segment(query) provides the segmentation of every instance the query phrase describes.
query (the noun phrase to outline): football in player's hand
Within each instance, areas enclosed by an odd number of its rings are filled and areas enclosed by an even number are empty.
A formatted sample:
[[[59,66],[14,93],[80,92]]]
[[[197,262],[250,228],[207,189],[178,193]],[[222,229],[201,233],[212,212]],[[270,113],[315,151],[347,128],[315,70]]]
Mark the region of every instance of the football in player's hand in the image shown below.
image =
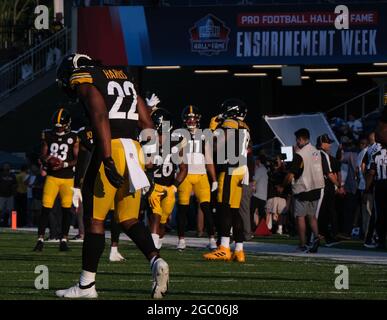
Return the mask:
[[[54,157],[50,157],[47,161],[47,163],[49,167],[49,168],[53,169],[59,167],[60,167],[60,166],[62,162],[59,158]]]

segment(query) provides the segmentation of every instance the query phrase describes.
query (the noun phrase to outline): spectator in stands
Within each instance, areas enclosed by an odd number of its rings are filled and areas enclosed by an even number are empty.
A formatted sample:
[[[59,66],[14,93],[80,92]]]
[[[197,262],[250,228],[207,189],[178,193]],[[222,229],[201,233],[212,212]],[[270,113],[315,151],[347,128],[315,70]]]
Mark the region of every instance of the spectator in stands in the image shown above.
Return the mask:
[[[10,224],[11,212],[14,208],[14,197],[16,190],[17,184],[15,175],[10,172],[11,167],[9,163],[4,163],[2,167],[2,171],[0,173],[0,219],[3,226],[9,226]]]
[[[28,80],[31,75],[32,75],[33,71],[32,65],[28,63],[26,63],[21,66],[21,79],[24,81]]]
[[[49,50],[47,54],[46,65],[46,71],[50,70],[53,67],[57,65],[58,65],[61,60],[62,54],[59,48],[55,46],[50,46]]]
[[[259,222],[259,218],[265,217],[265,212],[266,214],[265,208],[267,199],[268,183],[268,173],[267,169],[265,165],[267,161],[265,155],[261,155],[256,158],[255,165],[254,174],[253,178],[255,186],[255,190],[251,197],[250,220],[253,233],[254,232]],[[258,208],[258,220],[256,224],[254,219],[255,213]]]
[[[35,184],[35,179],[36,181],[38,174],[39,176],[39,169],[36,165],[32,165],[30,171],[30,172],[27,176],[25,182],[26,188],[27,186],[27,217],[26,219],[27,227],[32,227],[33,225],[33,204],[34,200],[33,193],[33,188]]]
[[[63,24],[62,22],[63,18],[63,14],[61,12],[57,12],[54,20],[51,26],[52,32],[55,33],[63,29]]]
[[[17,223],[19,227],[23,226],[26,224],[27,216],[27,187],[25,183],[26,180],[28,176],[28,167],[27,165],[23,165],[20,172],[16,176],[16,183],[17,183],[15,199],[15,209],[17,213]]]
[[[252,226],[251,215],[251,201],[253,193],[256,189],[255,188],[256,184],[253,178],[254,177],[255,163],[253,153],[253,147],[251,139],[248,147],[247,160],[247,165],[249,172],[249,185],[242,185],[242,197],[239,210],[239,213],[242,219],[245,239],[246,241],[252,239],[252,231],[254,231]]]
[[[355,222],[355,213],[357,201],[356,200],[357,189],[356,172],[357,163],[358,151],[355,144],[351,141],[345,140],[346,143],[339,147],[338,152],[338,159],[341,163],[341,172],[342,182],[344,182],[345,197],[344,198],[344,215],[342,216],[341,227],[342,234],[339,236],[344,239],[351,239],[352,230],[354,226]]]
[[[353,114],[349,114],[347,124],[353,135],[353,137],[357,140],[358,140],[360,135],[363,131],[363,125],[361,119],[356,119],[354,115]]]
[[[365,194],[366,183],[365,178],[365,173],[366,173],[364,160],[366,156],[368,148],[368,138],[362,137],[359,142],[359,151],[357,159],[356,176],[358,183],[359,203],[357,211],[359,214],[359,220],[361,220],[361,227],[359,231],[359,237],[363,238],[368,228],[369,218],[371,216],[372,210],[368,210],[367,206],[367,202],[368,195]]]
[[[33,183],[31,187],[32,189],[32,195],[33,199],[31,207],[32,215],[32,223],[33,225],[37,225],[38,223],[42,208],[42,203],[43,189],[46,173],[45,171],[41,170],[37,173]]]

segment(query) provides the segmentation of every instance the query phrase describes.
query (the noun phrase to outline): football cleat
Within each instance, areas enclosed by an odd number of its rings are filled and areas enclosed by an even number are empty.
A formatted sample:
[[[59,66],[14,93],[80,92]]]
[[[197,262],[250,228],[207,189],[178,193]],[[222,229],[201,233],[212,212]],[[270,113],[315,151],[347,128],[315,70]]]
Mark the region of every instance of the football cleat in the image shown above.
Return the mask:
[[[42,240],[38,240],[33,250],[34,251],[41,252],[43,250],[44,242]]]
[[[240,251],[234,251],[233,255],[232,256],[232,260],[235,261],[239,262],[240,263],[244,263],[246,261],[245,254],[243,250],[238,250]]]
[[[151,296],[154,299],[161,299],[167,294],[169,283],[169,267],[167,263],[161,258],[157,258],[154,262],[151,268],[152,271],[153,281]]]
[[[60,240],[62,241],[60,241],[59,250],[62,251],[68,251],[70,250],[68,246],[67,241]]]
[[[110,251],[109,260],[109,261],[114,262],[120,262],[125,260],[125,259],[118,251],[114,252]]]
[[[76,285],[67,289],[62,290],[58,290],[56,291],[56,295],[57,297],[68,298],[86,298],[90,299],[99,297],[98,296],[98,295],[95,288],[95,284],[93,284],[90,288],[86,288],[84,289],[80,288],[79,283],[76,284]]]
[[[227,248],[221,245],[215,251],[208,253],[204,254],[203,257],[204,259],[209,260],[215,260],[230,261],[232,257],[230,248]]]
[[[180,251],[181,251],[185,250],[186,246],[186,244],[185,239],[179,239],[177,246],[177,248],[176,249]]]

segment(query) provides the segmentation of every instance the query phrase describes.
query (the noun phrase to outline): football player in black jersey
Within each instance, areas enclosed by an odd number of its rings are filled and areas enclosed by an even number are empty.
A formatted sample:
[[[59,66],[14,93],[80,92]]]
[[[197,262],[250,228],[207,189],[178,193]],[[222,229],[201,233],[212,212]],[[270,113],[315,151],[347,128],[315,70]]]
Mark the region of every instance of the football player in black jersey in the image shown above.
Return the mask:
[[[217,250],[203,255],[206,260],[220,260],[227,261],[234,260],[241,263],[245,262],[245,255],[243,249],[244,234],[242,218],[239,211],[242,195],[242,184],[248,184],[247,154],[250,137],[249,128],[244,121],[247,112],[247,108],[244,102],[237,99],[226,99],[221,106],[221,113],[212,119],[210,126],[211,129],[225,130],[225,135],[218,137],[217,143],[218,147],[224,147],[226,158],[225,164],[220,166],[219,181],[219,185],[217,199],[221,209],[220,226],[221,242]],[[231,255],[230,244],[230,236],[231,226],[233,229],[233,236],[236,244],[234,253]],[[234,162],[230,160],[230,156],[227,151],[231,144],[234,144],[234,151],[237,157]],[[228,130],[233,131],[235,135],[228,135]]]
[[[61,239],[59,249],[62,251],[68,251],[67,239],[72,216],[71,206],[72,202],[72,189],[74,181],[74,168],[77,162],[79,144],[77,134],[71,131],[71,118],[69,112],[63,108],[59,108],[53,115],[52,119],[53,129],[43,131],[42,136],[42,143],[40,160],[47,171],[47,177],[44,184],[42,203],[42,211],[38,225],[38,240],[33,251],[42,251],[44,240],[45,230],[48,225],[49,215],[52,209],[58,193],[61,199],[62,215],[62,226]]]
[[[186,144],[186,140],[183,138],[178,141],[171,141],[171,131],[173,127],[172,117],[167,110],[160,108],[152,109],[151,117],[158,133],[158,152],[150,156],[150,164],[146,166],[152,171],[154,184],[151,192],[148,198],[149,203],[152,213],[150,221],[150,227],[155,245],[157,249],[161,248],[165,231],[164,227],[169,217],[173,210],[175,203],[175,197],[178,187],[186,177],[188,170],[187,165],[182,161],[179,165],[175,164],[174,158],[178,153],[182,158],[182,149]],[[172,142],[167,147],[165,141],[168,139]],[[166,147],[170,150],[164,153]]]
[[[79,98],[85,108],[95,136],[95,149],[86,172],[82,188],[82,194],[84,210],[85,234],[82,255],[82,271],[79,283],[69,289],[56,291],[57,296],[71,298],[96,298],[98,295],[95,288],[95,277],[99,261],[105,247],[104,220],[113,203],[120,223],[124,232],[130,237],[150,262],[153,278],[151,297],[156,298],[162,298],[168,290],[169,274],[169,266],[159,255],[148,228],[138,219],[141,195],[141,189],[150,185],[144,173],[143,156],[140,145],[137,140],[137,129],[138,125],[144,129],[152,129],[153,125],[143,99],[138,95],[127,71],[122,68],[114,68],[100,65],[85,54],[73,54],[63,58],[57,70],[57,80],[59,85],[71,96]]]
[[[177,247],[178,250],[184,250],[186,246],[184,235],[186,220],[189,210],[189,206],[191,193],[193,190],[205,218],[207,233],[209,237],[209,249],[216,249],[216,242],[214,237],[215,231],[210,204],[211,197],[211,193],[216,190],[218,185],[216,179],[215,168],[213,162],[208,158],[212,156],[212,151],[206,143],[205,135],[199,130],[200,126],[200,121],[201,115],[197,107],[190,105],[183,109],[182,118],[185,127],[189,132],[190,138],[187,142],[187,153],[186,153],[188,168],[188,172],[187,176],[178,188],[178,198],[179,208],[177,217],[178,231],[178,235],[179,239]],[[211,182],[210,187],[209,178]]]

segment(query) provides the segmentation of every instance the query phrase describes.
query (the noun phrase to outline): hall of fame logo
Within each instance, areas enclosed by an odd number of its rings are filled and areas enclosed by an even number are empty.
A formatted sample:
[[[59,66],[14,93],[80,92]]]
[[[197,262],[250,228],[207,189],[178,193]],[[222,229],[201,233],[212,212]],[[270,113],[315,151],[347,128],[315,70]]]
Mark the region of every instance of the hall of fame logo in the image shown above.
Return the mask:
[[[209,14],[197,21],[194,25],[189,31],[190,35],[191,49],[192,52],[197,52],[201,55],[206,55],[208,56],[217,55],[221,52],[225,52],[228,48],[230,28],[226,27],[225,23],[212,14]]]

